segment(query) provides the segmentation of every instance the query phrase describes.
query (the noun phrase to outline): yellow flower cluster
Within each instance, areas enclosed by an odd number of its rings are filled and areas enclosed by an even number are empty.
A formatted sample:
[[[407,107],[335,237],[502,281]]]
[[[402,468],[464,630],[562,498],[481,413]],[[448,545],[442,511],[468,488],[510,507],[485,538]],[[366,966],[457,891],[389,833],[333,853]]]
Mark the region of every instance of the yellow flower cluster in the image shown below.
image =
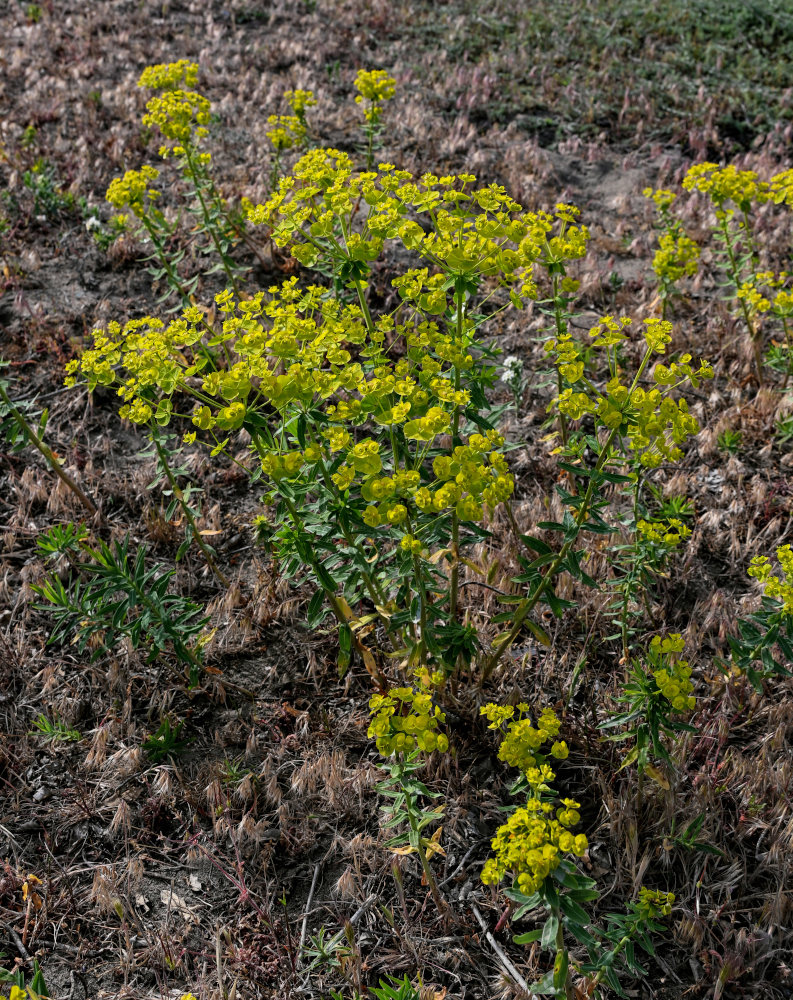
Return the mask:
[[[354,101],[360,105],[367,101],[370,105],[364,109],[364,114],[368,122],[374,124],[378,122],[382,112],[382,102],[393,98],[395,94],[396,81],[383,70],[362,70],[358,72],[354,85],[359,92]]]
[[[422,555],[425,551],[424,544],[417,538],[410,534],[404,534],[400,541],[400,548],[404,551],[409,553],[412,555]]]
[[[720,208],[730,200],[743,211],[747,211],[752,203],[763,204],[769,201],[793,207],[793,170],[789,169],[776,174],[767,182],[759,180],[755,171],[741,171],[731,165],[721,168],[713,163],[703,163],[691,167],[683,181],[683,187],[687,190],[696,190],[707,194],[715,205]]]
[[[496,833],[491,845],[495,855],[484,864],[480,877],[485,884],[498,884],[508,872],[514,874],[516,887],[524,894],[530,895],[539,889],[545,879],[561,863],[563,854],[570,853],[582,858],[589,846],[584,834],[575,835],[568,829],[579,822],[579,804],[571,799],[562,799],[562,805],[556,812],[556,818],[552,818],[553,804],[530,797],[525,807],[517,809]]]
[[[133,170],[128,171],[121,177],[115,178],[111,183],[106,193],[106,200],[113,206],[117,208],[129,207],[135,215],[142,216],[145,212],[145,201],[157,199],[160,193],[148,186],[159,177],[159,171],[152,166],[144,165],[139,171]]]
[[[297,477],[303,467],[343,457],[331,476],[341,493],[357,487],[368,506],[364,518],[371,527],[401,524],[407,519],[409,501],[418,511],[433,513],[454,509],[462,520],[482,521],[485,506],[492,508],[512,495],[514,483],[500,450],[504,439],[495,431],[472,434],[448,455],[435,458],[432,478],[413,468],[394,468],[385,476],[379,442],[370,437],[355,441],[350,429],[369,421],[382,427],[402,427],[404,438],[428,445],[437,435],[450,432],[454,408],[468,403],[471,393],[457,386],[454,372],[474,364],[463,344],[431,323],[400,325],[385,316],[369,334],[359,307],[326,299],[322,286],[298,290],[295,277],[239,303],[228,289],[215,297],[223,319],[221,331],[209,344],[227,350],[230,360],[225,370],[207,371],[204,313],[193,305],[167,324],[151,316],[93,331],[93,346],[67,365],[67,384],[74,385],[78,375],[86,379],[90,388],[118,384],[122,416],[138,423],[170,421],[173,395],[184,392],[196,401],[191,417],[195,429],[208,432],[237,430],[245,421],[250,401],[264,400],[282,413],[324,404],[328,420],[319,437],[301,448],[277,447],[262,458],[262,469],[274,480]],[[383,353],[381,344],[387,339],[404,338],[408,356],[395,361]],[[362,361],[352,362],[351,346],[358,347]]]
[[[157,126],[165,138],[175,143],[170,149],[174,155],[180,156],[185,154],[185,148],[195,144],[208,135],[210,104],[209,100],[196,92],[176,89],[168,91],[149,100],[146,105],[147,113],[143,118],[143,124],[147,126]],[[169,146],[161,146],[159,152],[163,157],[168,156]],[[203,160],[207,159],[209,154],[202,154]]]
[[[772,177],[769,185],[772,199],[777,204],[785,204],[793,208],[793,169],[789,169]]]
[[[502,706],[491,703],[479,710],[489,721],[488,728],[498,730],[507,725],[498,758],[522,771],[528,783],[529,795],[526,806],[519,809],[500,827],[491,843],[495,856],[485,863],[480,877],[485,884],[497,884],[509,871],[514,875],[517,888],[527,895],[537,890],[545,879],[561,862],[564,852],[582,856],[588,848],[587,838],[582,834],[575,836],[569,830],[580,821],[580,803],[565,797],[554,813],[554,804],[544,799],[542,794],[550,791],[548,783],[554,779],[554,773],[540,747],[553,740],[550,755],[558,759],[566,759],[569,751],[565,742],[557,740],[561,724],[552,709],[547,708],[542,711],[535,727],[529,718],[530,708],[524,703]]]
[[[300,89],[286,91],[283,96],[295,115],[303,121],[305,120],[305,113],[307,108],[317,106],[317,101],[314,94],[311,90]]]
[[[193,88],[197,82],[199,68],[197,64],[183,59],[173,63],[152,65],[144,69],[138,82],[139,87],[154,90],[176,90],[182,87]]]
[[[646,919],[670,915],[676,896],[670,892],[666,893],[658,890],[651,890],[641,886],[639,893],[639,899],[635,909],[638,915]]]
[[[751,280],[742,284],[737,290],[737,298],[743,300],[746,304],[750,314],[765,313],[771,309],[771,301],[760,292],[754,280]]]
[[[0,995],[0,1000],[27,1000],[30,996],[30,1000],[34,1000],[34,994],[29,992],[23,988],[21,988],[15,984],[11,986],[11,988],[8,997],[4,995]]]
[[[653,676],[661,692],[677,712],[695,708],[696,701],[692,694],[693,684],[690,678],[692,671],[687,661],[680,659],[678,654],[684,650],[684,640],[680,634],[671,634],[663,639],[657,636],[652,639],[650,647],[652,661],[663,665],[653,670]]]
[[[789,544],[777,548],[776,553],[781,572],[779,575],[773,574],[769,558],[762,556],[753,557],[748,572],[749,576],[755,578],[762,584],[765,595],[781,602],[782,610],[787,614],[793,614],[793,549]]]
[[[431,696],[427,692],[407,687],[392,688],[387,694],[374,694],[368,703],[372,720],[368,730],[368,736],[375,739],[378,750],[385,758],[399,753],[408,754],[417,749],[429,753],[435,750],[445,753],[449,745],[446,735],[437,731],[440,724],[445,723],[445,715],[438,706],[433,705]]]
[[[777,273],[770,271],[763,271],[758,273],[739,287],[737,291],[737,297],[745,302],[751,314],[756,315],[771,311],[776,315],[786,319],[793,315],[793,290],[788,290],[783,287],[790,277],[787,271]],[[760,288],[766,288],[766,293],[762,292]]]
[[[696,420],[690,413],[685,399],[675,400],[668,395],[672,388],[687,380],[696,387],[700,379],[713,377],[712,367],[705,361],[696,370],[690,365],[691,355],[686,354],[670,365],[657,364],[653,372],[656,387],[651,389],[623,384],[613,365],[612,376],[601,392],[584,375],[584,347],[569,334],[550,341],[545,350],[556,355],[555,362],[567,385],[554,401],[559,411],[575,421],[588,413],[595,415],[609,429],[624,427],[624,436],[629,447],[637,454],[642,465],[649,468],[657,467],[663,460],[676,461],[683,455],[679,445],[700,429]],[[624,332],[631,323],[630,318],[606,316],[590,332],[596,346],[613,350],[628,339]],[[671,339],[672,323],[653,318],[645,320],[644,339],[650,351],[662,354]]]
[[[721,209],[729,200],[743,211],[747,211],[753,202],[760,204],[767,202],[771,196],[769,185],[759,179],[756,172],[739,170],[733,165],[722,167],[710,162],[691,166],[682,182],[683,188],[689,191],[697,191],[707,194],[714,205]]]
[[[501,706],[491,703],[480,709],[480,713],[489,719],[489,729],[500,730],[504,723],[509,723],[499,750],[499,759],[523,772],[532,788],[538,789],[553,779],[553,771],[547,763],[545,754],[539,752],[543,744],[553,740],[550,755],[558,760],[566,759],[569,752],[566,742],[556,740],[560,729],[560,722],[551,708],[542,710],[535,727],[529,718],[530,708],[526,703],[520,703],[516,706]]]
[[[670,208],[672,204],[676,199],[676,194],[670,190],[666,189],[655,189],[648,187],[642,191],[644,198],[652,199],[659,211],[663,212]]]
[[[285,115],[270,115],[267,120],[269,129],[266,133],[268,139],[277,152],[285,151],[303,143],[306,136],[306,128],[304,120],[296,115],[289,116]]]
[[[468,174],[440,177],[427,173],[418,178],[389,164],[380,164],[377,171],[355,174],[349,155],[334,149],[316,149],[305,153],[266,204],[246,207],[250,223],[269,225],[277,246],[292,245],[291,253],[307,267],[320,262],[351,261],[364,268],[381,254],[385,240],[397,240],[438,270],[474,281],[490,276],[505,284],[517,284],[521,295],[534,297],[537,291],[530,273],[536,260],[552,265],[584,256],[589,235],[587,228],[570,223],[575,210],[570,206],[558,205],[556,214],[524,212],[499,184],[472,190],[476,178]],[[394,280],[402,298],[435,315],[446,309],[445,279],[418,268]],[[425,216],[423,227],[414,216]]]
[[[675,282],[685,276],[692,276],[696,274],[700,255],[700,248],[692,239],[681,233],[665,232],[659,238],[659,248],[656,252],[653,259],[653,269],[659,278],[668,282]]]
[[[691,530],[684,522],[677,518],[672,517],[662,520],[649,521],[644,519],[639,520],[636,525],[637,532],[645,539],[670,548],[674,548],[691,535]]]

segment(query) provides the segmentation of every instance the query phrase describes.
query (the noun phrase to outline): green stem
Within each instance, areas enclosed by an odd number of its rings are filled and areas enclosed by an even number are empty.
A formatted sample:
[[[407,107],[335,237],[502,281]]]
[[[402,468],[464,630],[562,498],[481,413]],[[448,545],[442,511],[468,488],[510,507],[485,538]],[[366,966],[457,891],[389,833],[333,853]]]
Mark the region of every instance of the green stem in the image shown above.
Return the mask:
[[[123,578],[132,588],[140,604],[148,608],[156,620],[162,623],[163,619],[158,606],[138,584],[133,574],[128,573],[126,566],[122,572]],[[180,640],[173,639],[174,649],[178,656],[183,653],[199,671],[203,669],[203,664],[193,651]],[[107,564],[96,551],[86,547],[86,551],[99,561],[103,565],[107,566]]]
[[[563,956],[568,952],[564,943],[564,929],[561,914],[558,908],[552,908],[551,912],[556,918],[558,922],[555,945],[557,956]],[[564,988],[566,1000],[574,1000],[574,993],[569,968],[569,957],[568,960],[568,969],[565,978]]]
[[[188,166],[190,176],[195,186],[196,195],[200,205],[205,224],[234,292],[235,299],[239,300],[240,294],[235,275],[221,246],[216,231],[215,226],[207,207],[201,188],[201,183],[192,158],[189,146],[185,146],[185,160]]]
[[[567,329],[562,311],[559,294],[559,276],[555,271],[552,277],[552,290],[554,306],[554,314],[557,338],[560,338],[567,333]],[[559,415],[559,428],[563,446],[565,449],[567,446],[569,433],[568,430],[568,422],[566,416],[560,412]],[[557,369],[558,389],[560,395],[562,391],[562,374]]]
[[[788,365],[783,384],[781,389],[785,390],[793,372],[793,337],[786,317],[782,316],[782,322],[788,349]]]
[[[361,308],[364,316],[364,320],[368,331],[371,333],[374,331],[374,322],[367,302],[365,296],[363,287],[359,278],[355,278],[354,283]]]
[[[196,541],[203,555],[210,570],[221,585],[225,587],[229,587],[229,580],[218,567],[209,549],[201,535],[192,512],[185,500],[184,495],[169,464],[164,450],[161,443],[159,432],[152,428],[152,438],[157,454],[173,493],[179,503],[183,513],[189,524],[193,537]]]
[[[276,148],[274,154],[270,182],[271,191],[275,191],[278,181],[280,173],[281,157],[281,153],[280,148]]]
[[[386,595],[367,571],[361,569],[361,574],[373,604],[385,607],[387,600]],[[317,461],[326,488],[338,502],[342,500],[340,493],[333,482],[322,457]],[[363,564],[367,563],[366,555],[359,545],[350,534],[346,526],[337,520],[341,531],[349,546],[355,550]],[[309,440],[320,451],[319,445],[313,435],[309,434]]]
[[[628,657],[627,627],[628,605],[632,588],[633,574],[633,564],[627,576],[628,581],[624,587],[623,592],[623,599],[621,621],[621,633],[622,639],[623,655],[627,672],[629,662]],[[636,474],[636,480],[633,485],[633,521],[634,551],[636,546],[638,515],[638,498],[640,482],[638,472]]]
[[[421,842],[421,837],[415,812],[412,795],[406,786],[403,767],[401,765],[399,773],[399,780],[405,796],[405,805],[408,821],[416,843],[416,849],[428,884],[438,911],[444,914],[448,907],[439,890]]]
[[[342,625],[349,626],[349,621],[335,593],[323,587],[325,594],[338,621]],[[291,500],[281,494],[281,498],[285,504],[296,527],[301,530],[305,530],[304,524],[295,506]],[[319,580],[319,575],[317,569],[318,564],[316,558],[313,554],[309,557],[309,562]]]
[[[545,575],[537,585],[533,593],[517,606],[513,625],[509,632],[501,641],[485,663],[482,676],[483,683],[491,675],[502,656],[511,645],[522,629],[523,623],[542,597],[572,547],[589,512],[589,507],[594,494],[594,476],[590,476],[590,480],[576,519],[573,533],[564,544],[550,565]],[[601,470],[609,453],[611,444],[617,432],[615,428],[610,432],[594,471],[596,475]]]
[[[2,382],[0,382],[0,397],[7,407],[17,423],[22,428],[27,439],[40,453],[50,467],[67,487],[72,491],[92,517],[98,515],[98,508],[69,474],[65,472],[54,453],[38,434],[33,429],[22,413],[13,403],[8,395]]]
[[[164,245],[156,229],[150,219],[145,214],[138,217],[148,232],[156,251],[159,260],[165,270],[171,285],[181,297],[183,306],[187,307],[191,304],[188,292],[177,276],[165,251]]]
[[[426,668],[427,650],[426,638],[427,622],[427,614],[426,610],[427,600],[423,577],[418,557],[414,554],[413,559],[414,574],[419,591],[420,607],[420,627],[421,631],[420,644],[420,665]]]
[[[449,602],[450,618],[452,622],[456,621],[457,613],[459,589],[459,517],[455,508],[452,513],[452,535],[451,539],[452,561],[450,576],[450,587]],[[463,291],[459,289],[456,293],[457,312],[456,317],[456,331],[457,349],[461,350],[463,330]],[[459,405],[455,404],[452,433],[452,446],[456,447],[459,442],[459,427],[460,409]],[[456,365],[454,370],[455,386],[455,392],[460,390],[460,376],[459,369]]]
[[[523,623],[534,608],[550,585],[557,571],[564,561],[575,542],[588,514],[595,490],[595,480],[609,459],[611,446],[619,428],[611,429],[602,449],[596,465],[590,476],[588,485],[575,520],[573,531],[549,566],[548,570],[531,595],[516,606],[515,616],[512,628],[499,643],[485,663],[482,675],[482,684],[490,676],[504,653],[510,647],[521,630]],[[652,355],[652,350],[648,348],[627,394],[625,406],[629,404],[634,390]]]
[[[738,298],[740,306],[752,344],[758,385],[762,386],[763,382],[762,359],[759,331],[755,331],[745,298]],[[722,218],[720,223],[730,267],[730,276],[737,291],[741,284],[741,277],[738,266],[731,232],[727,218]]]
[[[613,950],[613,954],[614,958],[622,952],[632,936],[631,933],[623,936]],[[602,967],[598,972],[591,984],[590,984],[592,988],[596,987],[601,982],[605,975],[608,967]],[[609,967],[613,967],[613,960]]]

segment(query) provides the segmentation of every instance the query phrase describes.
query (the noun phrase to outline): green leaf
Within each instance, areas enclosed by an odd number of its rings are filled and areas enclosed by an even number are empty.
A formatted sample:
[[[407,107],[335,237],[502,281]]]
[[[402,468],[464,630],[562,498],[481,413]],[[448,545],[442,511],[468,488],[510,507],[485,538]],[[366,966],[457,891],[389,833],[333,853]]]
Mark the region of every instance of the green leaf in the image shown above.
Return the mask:
[[[516,944],[529,944],[541,939],[543,933],[543,929],[538,929],[519,935],[513,936],[513,942]]]
[[[564,988],[567,980],[569,965],[569,957],[567,949],[563,949],[557,953],[554,965],[553,976],[553,982],[555,987],[560,990]]]
[[[325,591],[319,588],[312,597],[309,603],[306,614],[307,624],[309,628],[315,628],[321,623],[327,613],[324,608],[325,598]]]
[[[570,920],[582,926],[588,925],[591,921],[589,916],[585,910],[568,894],[562,893],[560,897],[560,908],[563,914]]]
[[[556,940],[559,927],[559,919],[553,912],[548,918],[542,930],[541,941],[541,946],[545,949],[553,949],[556,945]]]
[[[527,618],[523,624],[542,645],[549,647],[552,645],[552,639],[544,629],[536,623]]]

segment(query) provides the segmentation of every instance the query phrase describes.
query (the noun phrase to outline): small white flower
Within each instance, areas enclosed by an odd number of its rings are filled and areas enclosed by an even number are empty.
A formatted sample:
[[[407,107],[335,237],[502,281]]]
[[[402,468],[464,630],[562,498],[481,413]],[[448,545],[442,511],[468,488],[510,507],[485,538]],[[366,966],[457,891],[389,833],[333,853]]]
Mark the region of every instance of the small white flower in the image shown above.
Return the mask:
[[[501,381],[508,384],[512,383],[521,377],[523,369],[523,363],[521,359],[515,356],[509,356],[503,360],[503,371],[500,377]]]
[[[91,215],[85,222],[85,227],[89,234],[92,230],[101,228],[101,221],[97,218]]]

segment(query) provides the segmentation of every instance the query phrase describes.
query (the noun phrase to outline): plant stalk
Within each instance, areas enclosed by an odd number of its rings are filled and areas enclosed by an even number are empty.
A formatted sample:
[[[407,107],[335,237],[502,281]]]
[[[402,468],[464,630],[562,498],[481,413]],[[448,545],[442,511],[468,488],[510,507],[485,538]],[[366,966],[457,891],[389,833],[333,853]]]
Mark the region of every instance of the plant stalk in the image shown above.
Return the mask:
[[[193,535],[204,557],[209,568],[220,584],[225,587],[229,587],[229,580],[218,567],[208,547],[204,541],[196,524],[194,516],[184,498],[183,492],[179,486],[167,459],[159,437],[159,433],[152,429],[152,439],[160,461],[174,495],[178,501],[185,517],[189,524]]]
[[[76,482],[62,467],[54,453],[35,431],[21,412],[14,404],[8,395],[1,381],[0,383],[0,398],[5,403],[13,417],[22,428],[28,440],[40,453],[50,467],[67,487],[72,491],[92,517],[99,513],[98,509],[94,503]]]

